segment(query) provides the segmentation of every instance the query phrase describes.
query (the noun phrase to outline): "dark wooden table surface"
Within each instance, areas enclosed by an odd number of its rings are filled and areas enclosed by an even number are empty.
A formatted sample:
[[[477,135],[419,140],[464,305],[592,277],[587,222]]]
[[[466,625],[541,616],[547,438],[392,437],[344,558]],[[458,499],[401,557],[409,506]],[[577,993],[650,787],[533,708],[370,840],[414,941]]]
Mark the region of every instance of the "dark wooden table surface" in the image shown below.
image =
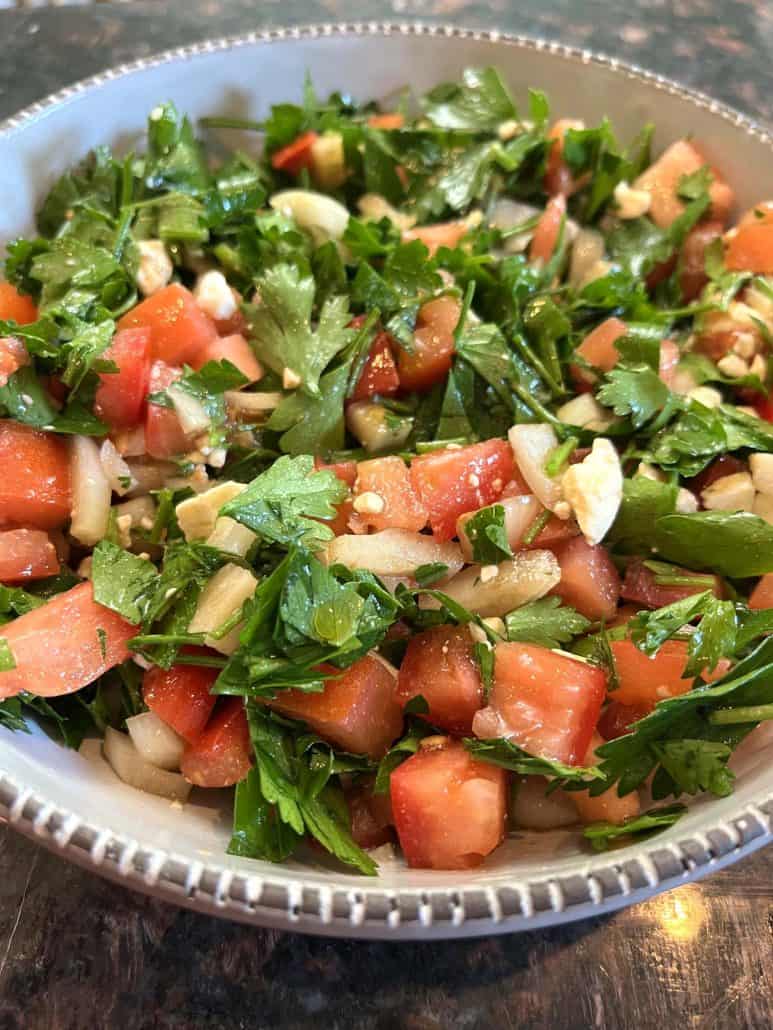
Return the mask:
[[[398,945],[332,941],[241,927],[176,909],[102,881],[59,860],[0,825],[0,1030],[42,1030],[204,1028],[356,1028],[422,1030],[481,1030],[597,1028],[603,1030],[767,1028],[773,1025],[773,848],[762,851],[726,871],[610,917],[523,935],[427,945]],[[269,25],[349,19],[418,18],[536,34],[612,53],[701,88],[763,120],[773,122],[773,5],[760,0],[559,0],[491,0],[486,4],[457,0],[310,0],[255,3],[251,0],[182,0],[19,11],[0,10],[0,118],[66,83],[116,63],[185,42]]]

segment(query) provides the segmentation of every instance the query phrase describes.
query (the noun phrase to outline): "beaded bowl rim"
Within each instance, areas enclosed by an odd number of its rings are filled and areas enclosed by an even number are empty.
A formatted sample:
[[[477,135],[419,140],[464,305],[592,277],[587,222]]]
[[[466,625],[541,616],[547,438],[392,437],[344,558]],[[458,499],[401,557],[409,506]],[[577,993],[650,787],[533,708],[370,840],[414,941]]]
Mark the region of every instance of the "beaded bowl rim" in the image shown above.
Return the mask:
[[[269,875],[235,870],[217,862],[202,862],[101,826],[33,791],[3,768],[0,757],[0,819],[53,852],[108,879],[188,908],[259,926],[333,936],[385,939],[431,939],[474,936],[538,928],[608,913],[716,871],[773,840],[773,793],[740,807],[730,819],[706,818],[707,828],[671,842],[647,841],[610,854],[578,857],[576,873],[521,879],[516,876],[489,886],[479,882],[453,889],[413,888],[385,889],[375,880],[356,888],[336,883],[336,872],[327,874],[328,883],[304,883],[302,872],[277,865]],[[186,61],[211,53],[287,40],[332,37],[417,36],[480,40],[610,69],[629,81],[642,83],[689,102],[726,121],[769,146],[773,146],[773,134],[747,116],[706,95],[628,63],[587,50],[522,35],[436,24],[371,21],[275,28],[178,47],[106,70],[59,90],[0,122],[0,138],[8,139],[50,111],[107,82],[166,64]]]

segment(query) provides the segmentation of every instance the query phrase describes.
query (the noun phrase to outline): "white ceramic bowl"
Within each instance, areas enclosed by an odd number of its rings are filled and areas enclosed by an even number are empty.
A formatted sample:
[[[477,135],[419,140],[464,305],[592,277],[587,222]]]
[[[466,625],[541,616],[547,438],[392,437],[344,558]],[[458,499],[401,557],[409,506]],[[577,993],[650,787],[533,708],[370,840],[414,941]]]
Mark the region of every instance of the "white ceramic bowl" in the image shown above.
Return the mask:
[[[42,733],[13,734],[0,730],[0,816],[50,849],[109,878],[189,907],[260,925],[333,935],[408,939],[472,935],[539,927],[610,911],[718,868],[770,841],[773,809],[773,771],[761,753],[744,758],[735,795],[721,800],[699,799],[678,824],[650,841],[607,854],[590,855],[573,832],[513,836],[479,869],[467,872],[411,871],[398,860],[384,861],[378,880],[350,875],[313,853],[281,866],[226,856],[231,799],[204,791],[182,810],[121,784],[94,751],[92,762],[55,744]],[[35,205],[51,182],[97,143],[132,146],[153,106],[167,97],[192,116],[224,114],[261,118],[270,103],[298,97],[307,68],[321,94],[341,88],[363,99],[384,96],[407,83],[421,91],[473,65],[496,64],[522,99],[530,85],[547,91],[555,113],[595,121],[607,114],[624,139],[632,138],[646,120],[656,121],[656,148],[692,132],[736,189],[741,208],[768,195],[773,139],[768,133],[721,105],[657,77],[584,52],[497,34],[416,26],[359,25],[277,31],[188,47],[106,72],[38,103],[0,126],[0,243],[32,229]]]

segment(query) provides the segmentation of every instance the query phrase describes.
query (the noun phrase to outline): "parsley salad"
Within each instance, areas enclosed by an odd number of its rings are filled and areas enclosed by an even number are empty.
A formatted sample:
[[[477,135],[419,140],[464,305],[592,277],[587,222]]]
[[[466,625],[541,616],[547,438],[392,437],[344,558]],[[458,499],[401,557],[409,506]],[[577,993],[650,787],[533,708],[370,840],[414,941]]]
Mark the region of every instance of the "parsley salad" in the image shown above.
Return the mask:
[[[690,795],[733,791],[732,753],[749,737],[758,748],[773,715],[773,404],[768,390],[773,310],[773,202],[760,203],[729,229],[733,191],[688,137],[652,159],[650,127],[623,149],[610,126],[551,119],[547,98],[535,90],[520,113],[495,69],[473,69],[417,100],[406,93],[384,109],[336,93],[323,101],[307,82],[301,105],[280,104],[260,124],[213,118],[195,127],[168,102],[150,112],[145,150],[119,157],[102,147],[53,185],[37,216],[38,237],[9,242],[0,292],[0,723],[23,731],[30,715],[52,725],[71,748],[96,731],[115,774],[130,785],[181,803],[196,788],[235,787],[232,853],[282,862],[309,838],[355,871],[375,874],[374,848],[397,840],[410,867],[473,868],[513,830],[581,826],[589,847],[603,849],[674,823]],[[237,129],[243,148],[224,158],[197,138],[222,128]]]

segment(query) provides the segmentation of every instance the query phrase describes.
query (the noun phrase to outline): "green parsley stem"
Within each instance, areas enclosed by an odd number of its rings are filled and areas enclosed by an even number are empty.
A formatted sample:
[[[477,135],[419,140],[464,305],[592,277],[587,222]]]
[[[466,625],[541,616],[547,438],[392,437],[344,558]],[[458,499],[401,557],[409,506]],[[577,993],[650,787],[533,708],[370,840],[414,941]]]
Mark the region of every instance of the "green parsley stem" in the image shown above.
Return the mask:
[[[464,297],[457,324],[453,333],[455,342],[457,345],[464,330],[468,315],[476,288],[476,284],[474,280],[470,280],[467,286]]]
[[[174,659],[175,665],[182,665],[203,666],[215,668],[224,668],[227,663],[227,659],[216,656],[204,655],[187,655],[184,653],[178,653]]]
[[[713,577],[705,576],[683,576],[655,575],[654,580],[655,584],[659,586],[672,586],[676,587],[683,586],[694,586],[698,587],[702,590],[706,588],[711,589],[714,585],[714,581]]]
[[[521,353],[522,357],[532,365],[540,376],[545,382],[553,394],[557,396],[564,393],[563,386],[558,382],[542,360],[518,333],[512,336],[512,342],[516,349]]]
[[[552,478],[556,477],[563,468],[579,442],[578,437],[570,436],[549,453],[544,465],[544,469],[547,475]]]
[[[527,529],[524,534],[522,540],[522,545],[531,545],[547,524],[551,518],[552,514],[548,509],[539,514]]]
[[[520,383],[512,383],[512,390],[525,405],[536,415],[543,421],[545,421],[557,428],[563,434],[565,431],[565,425],[536,398],[529,393]]]
[[[730,725],[763,721],[773,718],[773,704],[740,707],[729,709],[723,709],[713,712],[709,715],[709,722],[714,725]]]
[[[265,132],[265,123],[246,119],[213,116],[199,119],[199,123],[202,127],[209,128],[222,128],[261,132]]]

